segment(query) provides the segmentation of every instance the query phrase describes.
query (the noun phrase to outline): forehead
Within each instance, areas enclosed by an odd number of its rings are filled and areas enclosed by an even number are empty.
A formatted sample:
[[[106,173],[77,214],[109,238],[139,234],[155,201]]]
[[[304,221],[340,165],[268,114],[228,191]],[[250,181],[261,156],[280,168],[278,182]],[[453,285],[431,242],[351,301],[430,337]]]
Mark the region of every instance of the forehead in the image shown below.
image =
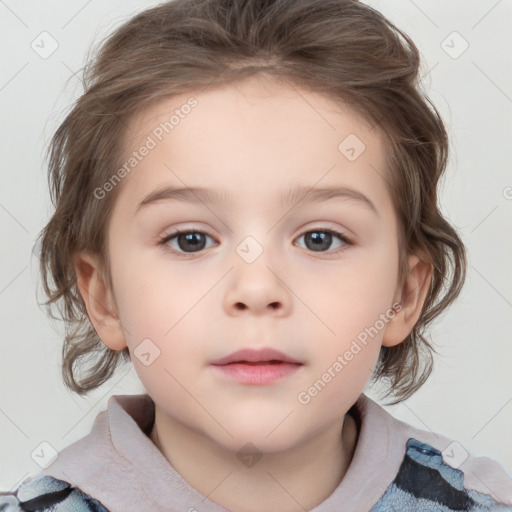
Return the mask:
[[[261,200],[262,194],[282,196],[284,191],[297,185],[314,186],[344,185],[350,183],[372,191],[373,195],[385,194],[385,147],[382,133],[372,128],[364,118],[344,103],[299,87],[258,76],[243,82],[184,94],[163,100],[138,114],[130,120],[124,139],[124,160],[145,145],[151,148],[132,171],[123,185],[132,202],[157,186],[172,184],[176,186],[199,186],[223,190],[227,200],[240,189],[252,191],[251,197],[246,197],[243,201]]]
[[[179,136],[178,126],[187,118],[196,119],[198,123],[189,120],[186,124],[194,123],[196,128],[199,121],[206,132],[209,127],[234,121],[241,122],[249,120],[261,123],[260,128],[270,134],[279,129],[279,123],[301,121],[301,125],[295,130],[289,125],[286,135],[297,138],[297,132],[301,132],[305,135],[320,128],[329,128],[334,132],[341,132],[347,127],[356,131],[363,138],[381,138],[381,131],[373,129],[373,124],[364,118],[362,114],[342,100],[261,74],[235,83],[219,86],[210,85],[201,89],[163,99],[142,110],[130,119],[123,137],[124,149],[131,150],[144,137],[152,133],[157,138],[168,135],[172,132],[175,139]],[[169,123],[166,130],[161,124]],[[210,118],[217,113],[216,119]]]

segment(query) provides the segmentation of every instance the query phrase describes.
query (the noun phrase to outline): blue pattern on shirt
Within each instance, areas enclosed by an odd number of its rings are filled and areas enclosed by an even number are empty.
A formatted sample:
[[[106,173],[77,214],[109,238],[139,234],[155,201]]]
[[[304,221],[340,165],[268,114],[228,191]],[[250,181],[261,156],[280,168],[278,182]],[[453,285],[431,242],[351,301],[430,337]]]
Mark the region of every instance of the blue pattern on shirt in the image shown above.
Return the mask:
[[[410,511],[433,512],[450,512],[454,511],[469,512],[511,512],[511,508],[498,503],[488,495],[464,488],[464,475],[462,471],[451,467],[443,461],[441,452],[430,445],[423,443],[411,438],[407,442],[405,455],[395,479],[375,505],[370,512],[387,512]]]
[[[407,442],[405,455],[395,478],[383,495],[369,512],[451,512],[455,511],[468,512],[511,512],[511,508],[498,503],[488,495],[464,488],[464,474],[458,469],[453,468],[444,463],[440,450],[411,438]],[[39,476],[21,484],[14,493],[0,493],[0,511],[5,512],[20,512],[37,510],[37,512],[110,512],[100,502],[92,498],[67,482],[48,476]]]

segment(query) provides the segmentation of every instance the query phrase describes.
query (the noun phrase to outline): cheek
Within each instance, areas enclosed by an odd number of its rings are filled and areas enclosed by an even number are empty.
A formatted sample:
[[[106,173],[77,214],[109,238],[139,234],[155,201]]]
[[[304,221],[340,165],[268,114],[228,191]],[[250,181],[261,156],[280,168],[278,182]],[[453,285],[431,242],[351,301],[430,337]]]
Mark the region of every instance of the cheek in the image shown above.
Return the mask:
[[[373,372],[378,354],[376,346],[360,347],[360,352],[350,351],[351,357],[350,361],[346,359],[346,352],[340,351],[326,362],[312,380],[305,385],[297,394],[296,400],[302,413],[311,416],[322,417],[325,424],[338,418],[341,411],[347,411],[363,391]]]
[[[123,325],[132,342],[136,342],[138,338],[151,336],[160,339],[185,317],[201,297],[207,293],[209,284],[197,279],[192,279],[184,272],[177,271],[176,265],[171,265],[163,256],[147,258],[142,250],[140,254],[117,260],[118,264],[113,272],[114,281],[116,285],[116,300]]]
[[[315,354],[315,362],[311,370],[308,381],[303,383],[302,395],[296,397],[301,406],[326,412],[333,421],[340,410],[347,410],[363,390],[374,370],[380,351],[383,336],[387,325],[394,316],[392,308],[396,274],[392,262],[387,270],[376,264],[370,265],[360,260],[357,265],[348,266],[345,272],[339,272],[322,286],[312,287],[310,282],[304,284],[304,290],[308,290],[308,304],[322,322],[317,322],[316,334],[311,330],[311,339],[316,339],[318,344]]]
[[[389,312],[395,294],[398,275],[398,253],[392,246],[383,246],[381,250],[369,251],[355,251],[334,267],[325,266],[320,272],[318,268],[302,269],[303,278],[296,289],[298,295],[306,299],[305,301],[315,315],[324,322],[324,327],[319,321],[317,326],[325,332],[326,337],[349,340],[355,337],[363,330],[372,326],[378,322],[378,327],[382,327],[379,320],[381,314]]]
[[[301,285],[301,296],[307,297],[308,306],[322,322],[317,321],[316,334],[311,333],[321,346],[316,355],[317,363],[313,369],[314,381],[305,384],[306,400],[311,397],[319,407],[337,404],[335,410],[350,405],[347,398],[355,400],[372,374],[378,358],[385,329],[394,316],[392,307],[398,274],[398,252],[392,245],[383,244],[374,251],[360,251],[352,256],[334,272],[305,279]],[[311,395],[306,391],[311,387]]]
[[[150,382],[158,382],[171,379],[165,369],[179,377],[193,363],[202,364],[199,358],[202,354],[200,345],[202,332],[199,326],[212,323],[206,318],[212,308],[207,308],[203,300],[218,278],[214,275],[207,279],[191,279],[190,275],[184,272],[176,272],[176,267],[171,267],[163,258],[155,259],[149,264],[138,265],[133,256],[117,266],[114,275],[116,286],[116,301],[118,305],[120,319],[136,371],[149,391]],[[144,362],[155,361],[146,366],[138,356],[142,352],[151,354]],[[129,272],[131,268],[141,268],[136,272]]]

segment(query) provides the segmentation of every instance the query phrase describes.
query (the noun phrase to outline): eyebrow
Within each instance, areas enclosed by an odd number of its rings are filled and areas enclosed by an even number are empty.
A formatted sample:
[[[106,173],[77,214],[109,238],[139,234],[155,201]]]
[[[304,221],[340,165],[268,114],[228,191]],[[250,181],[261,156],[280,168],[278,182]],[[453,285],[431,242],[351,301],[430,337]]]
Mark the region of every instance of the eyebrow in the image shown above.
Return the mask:
[[[300,187],[295,187],[288,192],[283,198],[284,202],[295,205],[298,202],[320,202],[335,198],[339,198],[349,200],[353,200],[366,207],[378,216],[379,216],[379,212],[371,200],[359,191],[346,187],[326,187],[322,188]]]
[[[372,201],[366,196],[359,191],[346,187],[332,187],[316,188],[299,186],[293,188],[281,196],[281,200],[284,205],[295,204],[301,202],[311,202],[316,203],[336,198],[356,201],[357,202],[379,216],[379,213]],[[141,201],[137,208],[136,213],[144,207],[151,204],[164,201],[181,201],[194,203],[217,204],[226,201],[227,197],[225,193],[215,190],[202,187],[179,187],[165,186],[152,192]]]

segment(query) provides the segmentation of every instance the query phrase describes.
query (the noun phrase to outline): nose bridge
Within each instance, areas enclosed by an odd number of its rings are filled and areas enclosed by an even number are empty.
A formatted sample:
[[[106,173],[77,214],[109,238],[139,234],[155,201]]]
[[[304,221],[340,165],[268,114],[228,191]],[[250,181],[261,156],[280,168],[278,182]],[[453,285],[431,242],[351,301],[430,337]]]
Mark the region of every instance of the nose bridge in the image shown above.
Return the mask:
[[[233,270],[225,296],[225,306],[230,313],[247,310],[260,314],[266,311],[277,311],[281,314],[287,314],[291,306],[290,294],[284,283],[285,279],[280,275],[282,267],[275,259],[280,257],[278,248],[270,246],[273,234],[258,230],[258,234],[246,235],[236,247],[233,257]]]

